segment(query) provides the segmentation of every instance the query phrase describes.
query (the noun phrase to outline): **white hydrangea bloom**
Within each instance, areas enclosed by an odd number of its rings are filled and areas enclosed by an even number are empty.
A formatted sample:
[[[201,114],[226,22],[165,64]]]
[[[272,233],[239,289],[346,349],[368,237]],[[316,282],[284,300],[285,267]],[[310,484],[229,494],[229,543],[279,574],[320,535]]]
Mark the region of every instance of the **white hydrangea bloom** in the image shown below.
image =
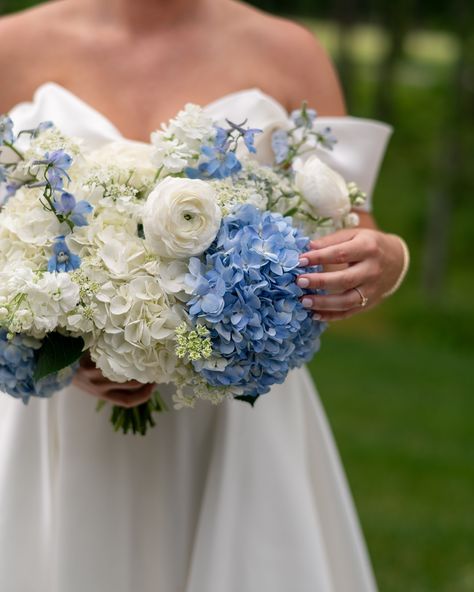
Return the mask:
[[[17,191],[14,199],[10,199],[2,210],[2,215],[0,218],[0,227],[10,232],[12,235],[17,237],[17,241],[30,245],[42,246],[49,245],[53,238],[63,233],[64,229],[55,216],[45,209],[40,201],[42,193],[41,189],[34,189],[22,188]]]
[[[127,185],[138,188],[150,185],[155,177],[157,171],[151,160],[153,149],[152,145],[141,142],[126,140],[111,142],[94,151],[89,155],[88,160],[93,163],[100,175],[100,170],[104,168],[114,175],[106,181],[108,185],[112,179],[115,185]],[[110,167],[110,163],[113,163],[113,167]]]
[[[14,274],[6,272],[0,272],[0,307],[8,309],[8,328],[13,332],[24,332],[41,339],[47,332],[53,331],[67,323],[67,315],[79,304],[79,288],[72,280],[68,273],[36,273],[28,268],[19,268]]]

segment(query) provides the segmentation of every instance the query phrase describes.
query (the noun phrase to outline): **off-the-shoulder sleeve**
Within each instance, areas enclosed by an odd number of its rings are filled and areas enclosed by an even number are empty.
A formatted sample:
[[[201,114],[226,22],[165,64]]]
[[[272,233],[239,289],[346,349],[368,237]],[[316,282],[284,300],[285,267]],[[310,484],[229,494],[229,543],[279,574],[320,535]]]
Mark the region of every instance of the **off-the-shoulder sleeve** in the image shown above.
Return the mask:
[[[35,128],[41,121],[50,120],[65,134],[81,138],[84,142],[84,146],[89,149],[97,148],[108,142],[119,140],[122,136],[115,126],[102,114],[65,88],[53,82],[47,82],[39,87],[34,94],[33,100],[17,104],[10,112],[14,125],[16,133],[22,129]]]
[[[317,129],[331,128],[338,141],[333,150],[318,149],[316,154],[330,166],[342,174],[347,182],[355,182],[367,195],[367,200],[362,208],[370,212],[372,194],[379,170],[392,129],[388,124],[372,120],[348,116],[341,117],[317,117],[315,125]],[[241,121],[246,120],[248,125],[260,128],[263,133],[256,135],[257,159],[264,164],[271,164],[274,159],[271,143],[272,133],[278,129],[290,129],[293,125],[286,110],[278,101],[256,88],[229,94],[206,107],[207,111],[221,123],[225,123],[225,118]],[[245,148],[241,146],[241,153],[245,154]]]
[[[347,182],[355,182],[367,195],[367,201],[361,209],[371,211],[372,195],[380,167],[385,153],[386,147],[393,130],[391,126],[384,123],[366,119],[351,117],[318,117],[316,129],[330,126],[338,141],[332,151],[322,150],[318,152],[318,156],[343,176]]]

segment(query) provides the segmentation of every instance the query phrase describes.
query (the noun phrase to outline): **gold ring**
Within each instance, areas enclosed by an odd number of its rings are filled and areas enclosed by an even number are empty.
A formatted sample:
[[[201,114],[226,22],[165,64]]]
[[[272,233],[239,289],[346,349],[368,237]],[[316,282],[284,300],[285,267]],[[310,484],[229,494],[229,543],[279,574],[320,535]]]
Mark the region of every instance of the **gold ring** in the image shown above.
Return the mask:
[[[355,287],[354,290],[356,290],[358,293],[360,297],[361,301],[360,305],[363,309],[364,306],[365,308],[368,303],[368,299],[362,292],[359,288]]]

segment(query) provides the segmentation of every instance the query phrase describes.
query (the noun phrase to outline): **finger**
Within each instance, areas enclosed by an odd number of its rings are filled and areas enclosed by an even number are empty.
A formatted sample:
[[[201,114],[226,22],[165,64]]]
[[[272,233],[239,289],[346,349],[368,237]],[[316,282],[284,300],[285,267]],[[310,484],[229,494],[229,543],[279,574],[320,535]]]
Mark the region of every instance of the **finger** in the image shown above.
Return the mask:
[[[150,397],[154,389],[154,385],[152,384],[143,385],[140,390],[133,392],[129,392],[119,389],[103,391],[92,385],[86,383],[76,382],[76,384],[81,390],[94,397],[104,400],[113,404],[129,408],[139,405],[147,401]]]
[[[101,397],[105,391],[96,385],[94,385],[91,381],[86,378],[82,377],[78,372],[73,378],[73,382],[77,387],[83,391],[87,392],[87,393],[97,397]]]
[[[359,262],[363,260],[367,254],[364,241],[358,240],[357,236],[343,242],[317,250],[313,250],[303,253],[300,257],[299,263],[300,267],[311,265],[322,265],[341,264]]]
[[[88,351],[80,358],[80,367],[86,369],[95,369],[96,367],[95,363],[92,360]]]
[[[114,382],[107,379],[105,379],[110,389],[128,391],[132,392],[140,390],[144,385],[144,384],[134,380],[121,383]]]
[[[100,371],[96,370],[92,378],[81,369],[75,374],[73,381],[77,386],[91,394],[102,398],[112,391],[121,391],[127,397],[140,392],[146,385],[137,381],[129,381],[125,383],[119,383],[113,382],[104,377]]]
[[[311,309],[317,311],[321,314],[327,311],[345,311],[360,307],[361,301],[360,296],[354,288],[342,294],[334,295],[319,295],[311,296]]]
[[[358,229],[351,228],[349,229],[342,229],[327,235],[318,239],[312,240],[310,244],[311,249],[320,249],[337,244],[348,241],[355,237],[358,233]]]
[[[127,408],[132,408],[148,401],[154,389],[154,384],[148,384],[143,386],[140,390],[132,393],[128,393],[121,390],[116,390],[108,391],[104,398],[106,400],[116,405]]]
[[[300,275],[297,279],[297,284],[300,288],[323,289],[339,293],[347,291],[363,283],[367,270],[367,266],[365,262],[354,265],[343,270],[338,271],[313,273]]]
[[[139,388],[144,384],[134,380],[121,383],[117,383],[110,380],[103,375],[102,371],[95,367],[81,367],[76,374],[83,377],[94,385],[106,388],[110,388],[112,386],[126,390],[131,390]]]

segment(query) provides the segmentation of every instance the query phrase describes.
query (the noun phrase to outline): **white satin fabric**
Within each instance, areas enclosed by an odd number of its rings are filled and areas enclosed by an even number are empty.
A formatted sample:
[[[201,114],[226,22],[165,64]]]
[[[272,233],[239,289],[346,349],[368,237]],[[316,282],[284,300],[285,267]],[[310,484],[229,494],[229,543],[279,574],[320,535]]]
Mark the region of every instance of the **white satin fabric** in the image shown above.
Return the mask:
[[[374,592],[376,588],[346,480],[324,412],[306,369],[292,372],[287,381],[259,399],[254,409],[242,402],[228,402],[216,407],[203,403],[194,410],[172,411],[159,417],[157,426],[144,438],[117,434],[110,428],[107,412],[95,413],[96,400],[72,386],[48,400],[32,400],[28,406],[1,393],[0,397],[0,591],[13,592]],[[32,127],[44,119],[52,119],[65,133],[83,136],[92,147],[121,137],[117,129],[103,116],[61,86],[48,82],[38,90],[32,103],[20,104],[10,113],[19,128]],[[371,190],[389,131],[384,125],[352,118],[330,120],[340,140],[335,157],[367,191]],[[287,116],[282,106],[259,90],[252,89],[229,95],[207,106],[209,113],[238,120],[248,116],[250,125],[264,126]],[[170,397],[169,387],[162,390],[165,399]]]

